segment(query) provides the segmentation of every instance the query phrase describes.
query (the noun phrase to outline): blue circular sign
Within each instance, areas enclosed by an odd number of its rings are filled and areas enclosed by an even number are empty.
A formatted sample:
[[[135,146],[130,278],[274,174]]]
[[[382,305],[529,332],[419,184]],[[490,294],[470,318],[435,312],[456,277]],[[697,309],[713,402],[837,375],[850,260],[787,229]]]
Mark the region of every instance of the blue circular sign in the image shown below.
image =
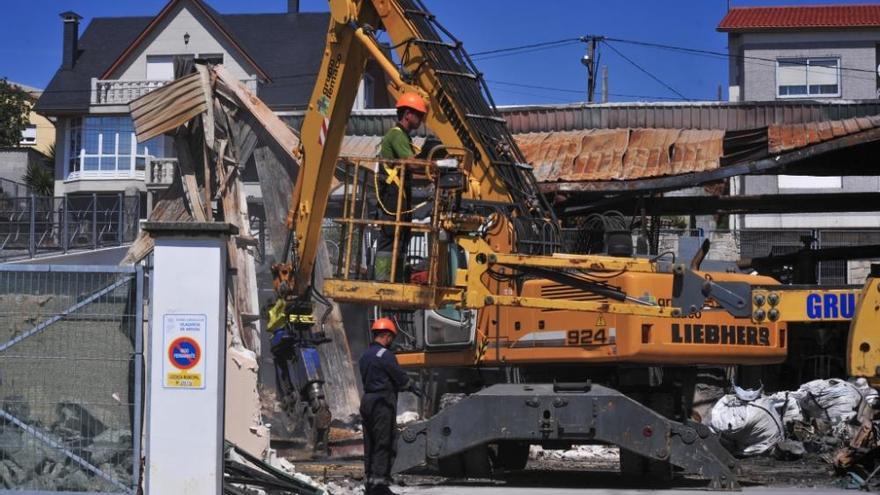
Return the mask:
[[[201,350],[199,344],[193,339],[189,337],[180,337],[171,342],[168,353],[171,364],[176,367],[183,370],[190,369],[197,365],[201,357]]]

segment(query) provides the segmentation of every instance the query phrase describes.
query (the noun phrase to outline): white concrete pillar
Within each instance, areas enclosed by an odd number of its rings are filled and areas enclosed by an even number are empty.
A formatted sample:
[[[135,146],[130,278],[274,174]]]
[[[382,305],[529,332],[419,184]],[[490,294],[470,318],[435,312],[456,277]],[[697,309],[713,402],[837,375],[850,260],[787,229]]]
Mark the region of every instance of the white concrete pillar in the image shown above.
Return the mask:
[[[235,233],[235,227],[223,223],[148,222],[143,227],[155,240],[151,286],[151,324],[149,344],[149,379],[146,406],[147,429],[146,446],[146,495],[216,495],[222,493],[223,467],[226,307],[226,236]]]

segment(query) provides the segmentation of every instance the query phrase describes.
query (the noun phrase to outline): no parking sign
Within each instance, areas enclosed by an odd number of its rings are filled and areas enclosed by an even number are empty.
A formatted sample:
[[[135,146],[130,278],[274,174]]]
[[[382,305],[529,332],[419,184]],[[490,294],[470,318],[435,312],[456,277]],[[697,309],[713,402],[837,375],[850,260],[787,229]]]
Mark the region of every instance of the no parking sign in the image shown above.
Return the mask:
[[[204,352],[207,315],[191,314],[165,314],[163,318],[163,338],[165,345],[165,356],[163,363],[164,388],[172,388],[205,389],[205,367]]]

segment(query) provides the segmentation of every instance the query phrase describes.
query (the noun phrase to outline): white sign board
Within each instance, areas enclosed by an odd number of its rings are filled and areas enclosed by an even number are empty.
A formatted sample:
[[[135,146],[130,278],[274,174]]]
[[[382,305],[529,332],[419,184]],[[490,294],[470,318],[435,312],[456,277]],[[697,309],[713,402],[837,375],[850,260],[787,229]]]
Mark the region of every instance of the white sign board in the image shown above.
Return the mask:
[[[163,319],[163,339],[164,343],[163,376],[163,388],[204,389],[206,378],[205,374],[206,336],[207,316],[203,314],[164,314]]]

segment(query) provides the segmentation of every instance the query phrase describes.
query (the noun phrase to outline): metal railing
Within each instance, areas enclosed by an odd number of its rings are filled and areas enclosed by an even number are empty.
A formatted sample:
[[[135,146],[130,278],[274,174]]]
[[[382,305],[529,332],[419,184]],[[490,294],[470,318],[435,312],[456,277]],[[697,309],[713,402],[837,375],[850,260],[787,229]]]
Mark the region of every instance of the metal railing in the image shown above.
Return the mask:
[[[160,88],[170,81],[164,80],[100,80],[96,78],[91,78],[91,104],[96,105],[124,105],[156,89]]]
[[[126,196],[122,193],[58,197],[45,197],[33,195],[27,197],[7,198],[0,197],[0,259],[21,258],[33,258],[39,254],[54,253],[66,253],[71,250],[90,249],[122,245],[132,242],[137,237],[140,214],[139,196]]]
[[[0,493],[97,493],[134,494],[139,484],[141,456],[140,451],[143,385],[143,271],[140,267],[23,265],[0,265],[0,437]]]
[[[92,105],[126,105],[132,101],[171,82],[168,80],[104,80],[93,78],[91,80],[91,97],[90,101]],[[256,93],[257,89],[257,82],[256,78],[241,79],[252,93]]]

